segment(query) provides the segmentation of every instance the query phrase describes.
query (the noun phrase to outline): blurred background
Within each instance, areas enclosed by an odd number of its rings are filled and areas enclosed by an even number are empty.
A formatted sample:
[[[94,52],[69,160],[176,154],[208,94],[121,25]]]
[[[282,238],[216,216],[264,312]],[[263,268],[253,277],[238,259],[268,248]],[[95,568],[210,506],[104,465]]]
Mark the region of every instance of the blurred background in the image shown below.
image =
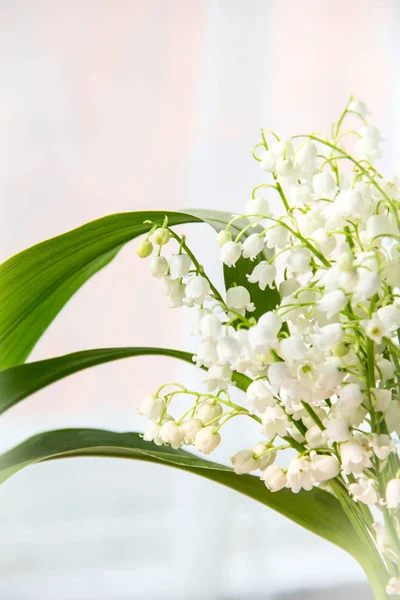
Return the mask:
[[[400,3],[395,0],[339,0],[323,3],[315,0],[49,0],[0,1],[0,252],[2,260],[26,247],[108,213],[143,209],[216,208],[238,211],[262,176],[251,156],[252,145],[258,141],[260,124],[284,135],[327,129],[338,116],[350,93],[366,101],[387,142],[384,169],[393,169],[400,149]],[[101,459],[76,459],[40,465],[17,474],[0,490],[0,599],[5,600],[183,600],[275,599],[368,598],[364,575],[356,563],[340,550],[243,496],[191,475],[152,465]],[[88,348],[131,345],[153,345],[192,349],[192,344],[182,312],[168,309],[157,282],[151,279],[131,244],[70,301],[32,353],[30,361]],[[48,428],[83,426],[136,431],[145,425],[135,412],[140,399],[168,380],[197,385],[193,370],[169,359],[136,357],[79,373],[46,389],[10,410],[0,419],[0,450]],[[213,234],[202,226],[185,229],[209,269],[218,277],[218,255]],[[215,459],[227,462],[238,436],[251,441],[254,433],[232,425]]]

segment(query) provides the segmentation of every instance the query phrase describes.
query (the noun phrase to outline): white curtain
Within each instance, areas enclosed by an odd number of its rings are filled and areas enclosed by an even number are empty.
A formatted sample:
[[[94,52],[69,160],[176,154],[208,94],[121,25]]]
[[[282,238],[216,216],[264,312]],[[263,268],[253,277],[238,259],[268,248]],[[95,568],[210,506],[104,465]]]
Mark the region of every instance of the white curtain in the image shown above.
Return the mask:
[[[351,93],[361,96],[368,104],[388,143],[387,165],[392,168],[399,148],[399,4],[394,0],[362,0],[321,3],[316,0],[190,0],[38,1],[21,0],[0,6],[1,77],[0,122],[1,256],[5,258],[29,245],[103,215],[124,210],[175,209],[187,206],[238,211],[262,176],[250,153],[262,125],[286,134],[328,128]],[[365,581],[358,564],[340,550],[249,499],[204,480],[160,467],[113,460],[78,459],[41,465],[21,472],[1,488],[0,596],[7,600],[91,600],[273,598],[276,593]],[[130,245],[70,302],[34,350],[31,361],[86,348],[125,345],[153,345],[191,348],[192,343],[180,312],[170,310]],[[134,411],[141,397],[168,380],[183,380],[192,385],[202,384],[192,370],[165,359],[131,359],[84,372],[45,389],[0,418],[1,449],[39,431],[54,427],[87,426],[124,430],[144,427]],[[194,246],[217,280],[220,275],[213,233],[191,225],[187,230]],[[215,459],[226,462],[240,438],[245,446],[258,435],[240,422],[232,424]]]

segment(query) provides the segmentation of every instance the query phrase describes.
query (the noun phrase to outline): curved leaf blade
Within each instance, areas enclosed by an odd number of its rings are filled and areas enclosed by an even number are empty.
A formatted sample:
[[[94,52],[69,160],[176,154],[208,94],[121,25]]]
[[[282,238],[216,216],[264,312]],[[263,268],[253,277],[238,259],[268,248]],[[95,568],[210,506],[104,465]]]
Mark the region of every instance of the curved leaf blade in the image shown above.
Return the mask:
[[[0,369],[5,369],[24,362],[40,337],[60,311],[77,290],[92,276],[107,265],[116,255],[122,246],[133,239],[149,231],[151,224],[144,221],[162,224],[166,215],[170,225],[193,223],[208,223],[217,231],[221,230],[231,218],[231,214],[217,211],[200,211],[172,212],[148,211],[116,214],[105,217],[29,248],[12,257],[0,266]],[[253,298],[260,307],[266,297],[262,301],[258,298]]]
[[[163,348],[143,347],[122,347],[120,348],[107,348],[82,351],[50,359],[18,365],[0,372],[0,414],[4,412],[28,396],[53,383],[76,372],[98,365],[113,361],[136,356],[155,355],[171,357],[193,364],[193,353]],[[239,389],[245,391],[250,383],[250,379],[244,375],[234,372],[233,379]]]
[[[228,467],[202,459],[182,450],[177,450],[164,446],[160,447],[148,442],[143,441],[138,433],[120,433],[91,429],[69,429],[46,432],[36,435],[0,456],[0,484],[25,467],[48,460],[70,457],[98,456],[127,458],[172,466],[201,476],[229,487],[269,507],[316,534],[337,545],[356,557],[361,551],[357,544],[357,537],[351,535],[352,525],[339,503],[334,497],[321,489],[315,488],[311,491],[294,494],[287,488],[273,493],[266,489],[264,485],[257,477],[249,475],[237,475]]]

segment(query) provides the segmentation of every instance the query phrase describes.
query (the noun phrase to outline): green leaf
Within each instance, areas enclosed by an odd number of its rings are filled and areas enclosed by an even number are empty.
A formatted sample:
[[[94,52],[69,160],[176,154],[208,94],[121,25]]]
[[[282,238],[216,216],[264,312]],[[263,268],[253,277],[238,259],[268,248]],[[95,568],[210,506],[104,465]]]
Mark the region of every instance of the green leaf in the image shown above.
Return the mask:
[[[320,489],[316,488],[309,492],[302,491],[298,494],[293,494],[288,488],[272,494],[257,477],[248,475],[236,475],[230,468],[194,456],[187,452],[166,447],[143,441],[138,433],[119,433],[90,429],[67,429],[38,434],[0,456],[0,484],[23,468],[47,460],[68,457],[98,456],[127,458],[172,466],[204,477],[236,490],[271,508],[309,530],[337,545],[356,557],[362,551],[358,546],[357,536],[351,535],[352,525],[339,503],[332,495]]]
[[[207,222],[217,231],[221,230],[231,218],[231,214],[217,211],[193,211],[186,213],[144,211],[140,212],[115,214],[89,223],[79,228],[36,245],[12,257],[0,266],[0,369],[4,369],[24,362],[38,340],[63,307],[73,295],[86,281],[110,262],[125,243],[149,231],[151,224],[143,222],[148,220],[161,225],[166,215],[170,225]],[[262,307],[266,296],[261,301],[254,295],[254,300]]]
[[[112,361],[130,357],[148,355],[161,355],[176,358],[193,364],[193,354],[170,349],[146,347],[123,347],[121,348],[106,348],[82,351],[63,356],[16,366],[0,372],[0,414],[4,412],[25,398],[52,383],[79,371],[98,365]],[[250,379],[244,375],[234,372],[233,379],[239,389],[245,391],[250,383]]]

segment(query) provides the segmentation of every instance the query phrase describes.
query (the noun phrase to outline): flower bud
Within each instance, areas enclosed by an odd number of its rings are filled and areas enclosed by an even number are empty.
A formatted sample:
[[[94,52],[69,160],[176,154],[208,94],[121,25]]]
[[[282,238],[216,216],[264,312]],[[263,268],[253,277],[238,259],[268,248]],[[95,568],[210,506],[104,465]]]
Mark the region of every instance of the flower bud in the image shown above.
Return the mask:
[[[152,239],[155,244],[160,246],[164,245],[168,243],[171,237],[171,234],[169,230],[164,228],[159,228],[152,234]]]
[[[220,254],[221,261],[227,266],[230,267],[234,266],[239,259],[241,255],[242,251],[242,247],[240,243],[236,243],[232,241],[228,241],[222,246]]]
[[[237,452],[231,459],[231,462],[234,468],[235,474],[247,474],[259,468],[258,461],[254,456],[253,450],[249,450],[245,449]]]
[[[232,236],[231,232],[225,229],[219,232],[217,236],[217,242],[220,248],[222,248],[226,243],[231,241],[232,240]]]
[[[287,478],[283,470],[279,466],[275,465],[270,465],[264,471],[260,478],[265,484],[267,488],[273,492],[279,491],[285,487],[287,483]]]
[[[153,244],[148,240],[142,240],[138,245],[136,250],[139,257],[142,258],[146,258],[151,255],[151,254],[153,250]]]
[[[156,278],[161,279],[166,273],[168,269],[168,263],[165,257],[159,256],[153,256],[151,260],[149,269],[152,275]]]
[[[215,404],[211,401],[207,401],[201,405],[197,412],[197,417],[205,426],[208,422],[213,421],[222,415],[223,411],[221,405],[217,403]]]
[[[207,426],[200,430],[195,436],[194,445],[196,449],[205,454],[209,454],[219,445],[221,441],[221,435],[217,432],[213,426]]]
[[[139,414],[145,416],[152,421],[158,421],[161,417],[164,411],[165,407],[165,403],[163,399],[158,397],[152,396],[146,396],[142,401],[138,410]]]

